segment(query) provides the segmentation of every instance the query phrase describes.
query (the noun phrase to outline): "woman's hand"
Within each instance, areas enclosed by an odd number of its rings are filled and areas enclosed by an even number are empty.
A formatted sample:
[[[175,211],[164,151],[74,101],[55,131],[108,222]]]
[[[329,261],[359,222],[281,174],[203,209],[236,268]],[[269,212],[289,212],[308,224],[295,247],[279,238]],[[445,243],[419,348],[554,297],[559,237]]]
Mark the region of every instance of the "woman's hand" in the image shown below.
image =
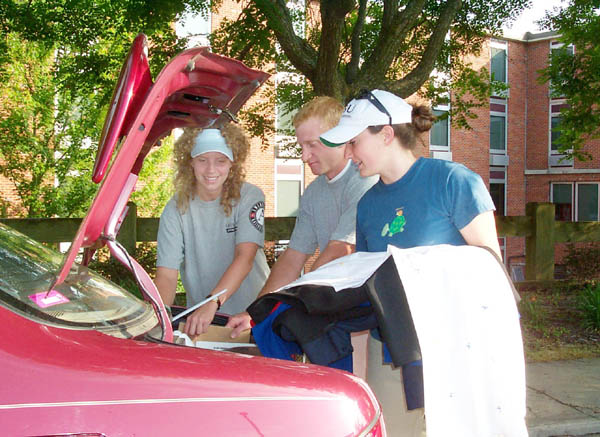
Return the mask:
[[[187,316],[184,329],[184,333],[191,337],[206,332],[208,328],[213,320],[219,304],[213,300],[203,305],[192,313],[193,314]]]

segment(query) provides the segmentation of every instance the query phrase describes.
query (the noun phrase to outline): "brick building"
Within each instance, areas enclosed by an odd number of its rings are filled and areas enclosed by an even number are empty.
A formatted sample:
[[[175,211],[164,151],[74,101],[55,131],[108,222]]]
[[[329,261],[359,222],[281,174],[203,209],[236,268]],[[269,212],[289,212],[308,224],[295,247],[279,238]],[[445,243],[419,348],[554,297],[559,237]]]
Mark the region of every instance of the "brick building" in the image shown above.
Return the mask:
[[[592,160],[584,162],[563,159],[557,149],[558,134],[551,129],[560,123],[560,109],[567,104],[566,100],[551,97],[549,84],[538,82],[539,70],[546,67],[551,51],[560,47],[554,32],[536,34],[526,33],[522,39],[490,39],[479,57],[473,61],[475,66],[485,66],[497,79],[508,83],[509,89],[504,95],[491,97],[489,107],[478,109],[478,118],[472,122],[473,131],[458,130],[445,123],[438,123],[430,133],[429,156],[453,160],[464,164],[481,175],[488,186],[500,215],[523,216],[527,202],[552,202],[556,204],[556,219],[570,221],[599,221],[600,141],[590,141],[583,150],[592,155]],[[505,252],[504,260],[507,264],[521,261],[524,254],[524,238],[501,238],[501,246]],[[563,252],[557,249],[557,257],[561,257]],[[442,112],[448,108],[435,108]]]
[[[521,38],[489,38],[479,56],[470,59],[474,68],[485,68],[494,73],[495,78],[508,84],[509,88],[503,95],[490,97],[489,105],[475,110],[478,117],[470,122],[472,130],[463,130],[453,127],[447,120],[436,123],[429,136],[424,138],[424,146],[416,152],[420,155],[461,162],[482,176],[491,192],[499,215],[524,216],[526,202],[553,202],[557,204],[557,219],[579,221],[599,221],[600,141],[592,141],[583,148],[594,157],[588,162],[567,161],[558,153],[556,144],[557,134],[550,130],[560,122],[560,109],[567,104],[565,100],[551,98],[549,85],[538,83],[539,70],[546,66],[551,50],[561,47],[554,32],[533,34],[527,33]],[[314,179],[309,169],[299,160],[278,152],[276,145],[280,138],[273,138],[272,145],[256,144],[248,162],[248,179],[262,188],[266,196],[266,216],[294,216],[302,190]],[[524,261],[524,238],[508,237],[500,239],[506,265]],[[238,3],[224,2],[219,14],[206,21],[206,32],[216,29],[222,17],[236,18],[240,12]],[[438,106],[435,110],[439,115],[450,108]],[[266,86],[273,86],[277,78],[272,78]],[[561,250],[557,250],[557,258],[562,256]]]

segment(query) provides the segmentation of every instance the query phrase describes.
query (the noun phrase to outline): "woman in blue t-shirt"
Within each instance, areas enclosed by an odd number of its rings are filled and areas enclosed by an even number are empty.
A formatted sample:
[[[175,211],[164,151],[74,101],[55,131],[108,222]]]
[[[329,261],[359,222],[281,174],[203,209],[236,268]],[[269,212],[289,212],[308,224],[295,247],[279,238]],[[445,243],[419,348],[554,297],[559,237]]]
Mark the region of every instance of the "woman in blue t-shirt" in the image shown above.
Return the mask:
[[[414,107],[392,93],[380,90],[364,91],[347,105],[338,125],[321,136],[321,141],[332,148],[346,143],[346,155],[358,165],[361,176],[380,175],[380,180],[358,201],[357,216],[356,250],[370,252],[385,251],[389,244],[402,248],[442,244],[486,246],[501,257],[493,212],[494,205],[487,189],[480,176],[460,164],[442,160],[416,157],[414,152],[420,134],[429,131],[435,119],[430,109],[424,105]],[[369,345],[368,381],[382,405],[390,435],[421,435],[423,427],[423,401],[422,368],[417,372],[404,366],[404,382],[400,370],[381,363],[381,343],[370,338]],[[404,399],[404,392],[416,394],[414,399]],[[408,412],[404,404],[421,407]],[[412,364],[421,367],[419,361]]]

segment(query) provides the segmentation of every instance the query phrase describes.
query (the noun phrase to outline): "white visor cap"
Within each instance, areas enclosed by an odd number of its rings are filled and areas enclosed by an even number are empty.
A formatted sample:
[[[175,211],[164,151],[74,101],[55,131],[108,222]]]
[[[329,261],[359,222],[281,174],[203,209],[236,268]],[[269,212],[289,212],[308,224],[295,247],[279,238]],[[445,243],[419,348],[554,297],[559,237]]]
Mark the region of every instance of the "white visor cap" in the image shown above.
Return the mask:
[[[413,107],[401,98],[389,92],[381,90],[373,90],[371,99],[364,97],[353,99],[347,105],[337,126],[327,131],[320,136],[321,141],[327,146],[332,147],[340,146],[348,142],[370,126],[411,123]],[[389,115],[381,110],[371,101],[372,97],[379,101],[389,114]]]
[[[191,152],[191,157],[194,158],[197,156],[210,152],[218,152],[226,156],[230,161],[234,161],[233,153],[231,148],[227,144],[219,129],[205,129],[196,136],[194,142],[194,146]]]

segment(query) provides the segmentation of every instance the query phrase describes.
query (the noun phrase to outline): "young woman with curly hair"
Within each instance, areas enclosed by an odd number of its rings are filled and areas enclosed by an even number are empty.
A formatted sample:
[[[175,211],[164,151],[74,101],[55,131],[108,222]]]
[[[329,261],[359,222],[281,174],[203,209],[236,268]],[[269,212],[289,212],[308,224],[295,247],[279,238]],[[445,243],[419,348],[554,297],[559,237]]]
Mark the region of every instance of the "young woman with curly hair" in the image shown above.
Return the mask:
[[[188,308],[210,296],[227,289],[220,297],[202,306],[187,316],[185,330],[188,335],[195,335],[206,331],[217,311],[234,314],[244,310],[254,299],[258,290],[263,286],[269,272],[263,248],[264,242],[264,194],[259,188],[244,181],[245,175],[244,164],[248,154],[250,145],[246,136],[239,127],[229,123],[217,129],[187,129],[175,143],[174,158],[176,166],[175,187],[176,193],[167,204],[161,216],[158,235],[157,268],[155,283],[166,305],[171,305],[175,297],[177,280],[180,273],[186,293]]]

